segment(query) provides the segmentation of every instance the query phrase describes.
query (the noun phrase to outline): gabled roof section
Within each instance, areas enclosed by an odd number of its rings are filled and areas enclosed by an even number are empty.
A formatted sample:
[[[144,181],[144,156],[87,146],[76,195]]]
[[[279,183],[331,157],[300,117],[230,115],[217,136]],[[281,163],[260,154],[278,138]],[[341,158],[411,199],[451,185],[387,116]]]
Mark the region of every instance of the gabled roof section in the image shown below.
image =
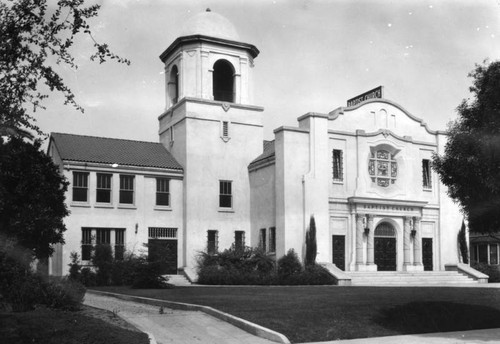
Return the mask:
[[[54,144],[63,161],[87,162],[91,163],[114,164],[130,166],[161,168],[177,170],[183,171],[181,166],[161,143],[137,141],[102,137],[98,137],[58,133],[51,133],[50,144]]]
[[[260,165],[265,163],[274,161],[275,153],[275,142],[274,140],[270,141],[264,140],[263,143],[263,153],[255,159],[249,164],[248,169],[251,170],[259,166]]]

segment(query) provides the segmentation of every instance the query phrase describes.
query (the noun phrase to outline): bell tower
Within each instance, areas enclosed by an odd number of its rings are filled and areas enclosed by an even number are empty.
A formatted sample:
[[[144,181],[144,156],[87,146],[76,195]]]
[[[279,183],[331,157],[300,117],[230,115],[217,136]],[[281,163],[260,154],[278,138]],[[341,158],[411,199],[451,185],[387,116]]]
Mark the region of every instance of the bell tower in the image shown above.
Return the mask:
[[[165,91],[166,109],[159,117],[159,131],[160,141],[184,168],[184,220],[182,252],[185,266],[194,266],[196,252],[205,251],[209,242],[213,245],[214,239],[219,250],[228,248],[235,243],[235,238],[244,240],[246,245],[250,245],[250,198],[248,164],[261,153],[263,144],[262,107],[253,105],[252,88],[252,73],[255,59],[260,52],[255,46],[241,41],[235,28],[226,18],[208,10],[194,16],[185,23],[180,36],[159,56],[165,67],[166,86]]]

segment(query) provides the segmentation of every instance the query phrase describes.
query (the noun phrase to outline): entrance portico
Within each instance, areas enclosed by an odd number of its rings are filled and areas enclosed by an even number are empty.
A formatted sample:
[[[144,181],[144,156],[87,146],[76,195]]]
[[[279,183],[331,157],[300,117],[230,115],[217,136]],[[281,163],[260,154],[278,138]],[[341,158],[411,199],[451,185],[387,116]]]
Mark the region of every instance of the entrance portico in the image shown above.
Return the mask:
[[[348,199],[351,211],[356,220],[354,230],[355,261],[354,270],[359,271],[423,271],[421,235],[421,221],[423,209],[427,202],[410,201],[356,197],[352,197]]]

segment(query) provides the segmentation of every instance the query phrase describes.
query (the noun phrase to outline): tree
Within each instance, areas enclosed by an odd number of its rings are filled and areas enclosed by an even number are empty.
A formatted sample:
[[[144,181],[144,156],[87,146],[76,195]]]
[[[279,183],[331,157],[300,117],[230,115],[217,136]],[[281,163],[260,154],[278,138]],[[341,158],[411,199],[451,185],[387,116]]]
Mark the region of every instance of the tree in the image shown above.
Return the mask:
[[[459,249],[461,261],[466,264],[470,263],[469,262],[469,258],[467,242],[466,237],[466,228],[465,223],[466,222],[462,221],[462,225],[460,230],[458,233],[457,238]]]
[[[19,138],[13,137],[7,141],[0,141],[0,234],[15,241],[17,245],[30,250],[32,257],[43,260],[49,257],[53,252],[52,244],[64,243],[63,234],[66,229],[62,219],[69,214],[64,201],[68,183],[60,173],[50,157],[40,150],[41,143],[38,139],[32,143],[26,142]]]
[[[473,80],[473,84],[470,88],[473,98],[469,100],[463,100],[457,109],[459,118],[449,126],[448,133],[448,139],[443,156],[434,155],[433,160],[434,169],[439,173],[441,181],[448,187],[448,193],[451,198],[459,203],[468,220],[469,229],[473,232],[484,233],[497,232],[500,228],[500,164],[500,60],[488,64],[486,60],[482,65],[478,65],[469,75]]]
[[[46,92],[58,91],[63,95],[65,102],[83,113],[83,108],[77,103],[73,93],[55,69],[55,65],[64,65],[73,69],[78,68],[71,53],[71,48],[77,35],[88,35],[94,43],[95,52],[90,56],[90,60],[96,60],[102,63],[110,59],[127,64],[131,62],[112,53],[107,44],[96,43],[87,20],[98,15],[99,5],[84,6],[84,0],[60,0],[55,4],[48,7],[47,0],[7,0],[0,3],[0,133],[14,130],[31,129],[42,135],[31,113],[44,107],[42,103],[48,96]]]
[[[317,250],[316,233],[316,229],[314,216],[311,216],[310,220],[310,224],[309,228],[306,233],[306,253],[305,257],[304,264],[307,268],[307,266],[315,265],[316,261]]]

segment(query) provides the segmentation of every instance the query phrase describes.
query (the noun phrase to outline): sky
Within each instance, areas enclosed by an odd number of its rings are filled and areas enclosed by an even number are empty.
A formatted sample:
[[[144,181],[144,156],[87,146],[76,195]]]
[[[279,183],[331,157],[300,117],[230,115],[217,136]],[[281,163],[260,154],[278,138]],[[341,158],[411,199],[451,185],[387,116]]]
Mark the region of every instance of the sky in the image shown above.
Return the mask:
[[[96,41],[108,43],[115,53],[130,60],[130,66],[110,62],[102,64],[90,61],[92,42],[88,37],[78,38],[72,52],[80,68],[59,67],[59,72],[76,96],[76,100],[86,109],[84,114],[63,105],[62,97],[54,94],[45,102],[46,110],[36,112],[37,123],[44,133],[60,132],[158,142],[158,117],[165,109],[164,68],[159,56],[179,35],[186,20],[207,8],[225,17],[233,23],[242,41],[256,46],[261,52],[254,62],[254,105],[264,107],[264,139],[273,139],[273,129],[282,126],[297,126],[296,118],[308,112],[327,113],[340,106],[345,106],[348,99],[380,85],[384,86],[384,97],[401,105],[412,114],[422,119],[434,130],[445,130],[449,121],[457,118],[456,109],[462,100],[470,97],[469,88],[472,81],[468,76],[476,64],[488,59],[492,61],[500,59],[500,0],[329,0],[251,0],[104,0],[95,2],[102,6],[99,16],[90,21]]]

